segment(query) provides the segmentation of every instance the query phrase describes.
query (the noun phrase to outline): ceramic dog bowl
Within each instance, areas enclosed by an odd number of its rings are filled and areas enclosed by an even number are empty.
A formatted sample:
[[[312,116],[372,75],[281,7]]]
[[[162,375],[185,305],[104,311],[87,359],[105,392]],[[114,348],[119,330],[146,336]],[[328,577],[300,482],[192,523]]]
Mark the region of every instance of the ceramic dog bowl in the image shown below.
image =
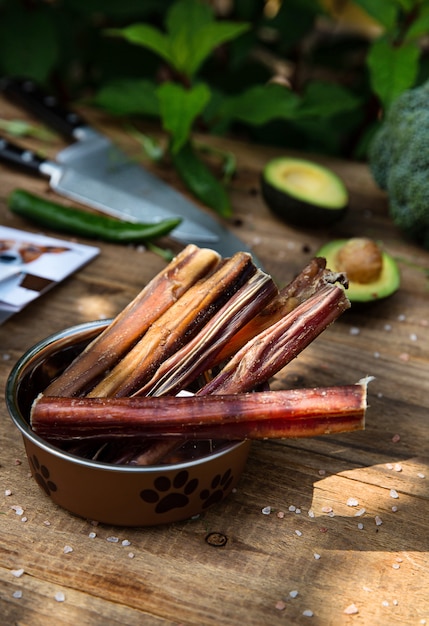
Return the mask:
[[[147,467],[115,464],[87,459],[54,446],[35,434],[29,424],[30,407],[34,399],[71,361],[92,339],[106,327],[109,321],[97,321],[66,329],[39,342],[19,359],[9,376],[6,388],[6,401],[10,416],[22,435],[32,475],[42,491],[58,505],[72,513],[87,519],[114,525],[131,526],[150,526],[184,520],[204,512],[208,507],[219,502],[229,494],[236,484],[243,470],[249,452],[250,442],[219,443],[212,448],[198,453],[195,457],[171,464],[161,464]]]

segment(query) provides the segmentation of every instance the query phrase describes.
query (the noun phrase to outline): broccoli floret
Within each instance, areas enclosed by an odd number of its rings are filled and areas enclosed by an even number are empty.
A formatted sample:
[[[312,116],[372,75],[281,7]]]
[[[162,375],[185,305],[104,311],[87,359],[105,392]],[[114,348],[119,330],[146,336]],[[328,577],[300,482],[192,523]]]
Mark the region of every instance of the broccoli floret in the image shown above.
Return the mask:
[[[382,124],[371,143],[368,154],[368,161],[375,182],[388,193],[390,214],[395,224],[429,249],[429,81],[421,86],[404,92],[390,107]]]

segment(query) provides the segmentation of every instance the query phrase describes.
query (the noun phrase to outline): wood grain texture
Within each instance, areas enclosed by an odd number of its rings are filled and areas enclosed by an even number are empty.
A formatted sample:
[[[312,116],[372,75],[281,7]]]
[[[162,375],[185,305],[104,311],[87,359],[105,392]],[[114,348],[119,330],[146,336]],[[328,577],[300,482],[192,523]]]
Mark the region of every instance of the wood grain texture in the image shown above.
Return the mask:
[[[289,441],[254,442],[247,466],[235,493],[193,521],[150,529],[125,529],[91,524],[56,507],[30,478],[22,440],[9,418],[3,400],[0,405],[0,612],[2,624],[27,626],[78,625],[219,626],[281,624],[335,626],[357,623],[369,626],[429,624],[429,529],[429,331],[428,286],[429,254],[405,239],[389,222],[386,196],[376,188],[365,165],[314,156],[342,176],[351,194],[351,208],[345,220],[325,231],[292,229],[271,214],[259,194],[259,175],[266,161],[281,151],[212,137],[213,144],[235,151],[239,170],[230,187],[235,216],[231,229],[251,246],[280,286],[289,281],[308,262],[322,244],[333,238],[365,235],[379,239],[398,261],[402,275],[401,290],[388,300],[359,308],[355,306],[274,378],[273,388],[353,383],[368,374],[376,377],[369,387],[366,431],[351,434]],[[101,256],[0,327],[0,383],[3,388],[14,361],[36,341],[67,326],[117,314],[165,264],[159,257],[142,249],[81,240],[101,246]],[[0,167],[0,213],[2,224],[37,232],[38,228],[9,213],[6,204],[7,194],[18,186],[51,198],[46,183]],[[123,133],[119,124],[99,114],[84,112],[131,153],[137,154],[138,145]],[[62,142],[41,145],[37,140],[25,140],[26,145],[54,156]],[[151,167],[157,174],[183,192],[183,187],[171,169]],[[221,532],[228,540],[220,549],[205,541],[209,532]],[[26,117],[2,100],[2,116],[10,119]],[[18,505],[25,511],[19,516],[12,507]],[[17,578],[12,572],[23,568],[24,574]],[[58,593],[65,594],[62,603],[55,598]]]

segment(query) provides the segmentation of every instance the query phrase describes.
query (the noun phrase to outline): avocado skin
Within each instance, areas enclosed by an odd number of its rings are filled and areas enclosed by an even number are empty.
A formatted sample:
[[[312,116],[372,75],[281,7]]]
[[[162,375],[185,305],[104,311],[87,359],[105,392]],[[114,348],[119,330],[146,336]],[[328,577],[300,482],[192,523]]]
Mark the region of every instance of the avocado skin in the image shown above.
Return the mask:
[[[377,281],[365,284],[361,284],[350,281],[346,293],[349,300],[354,304],[365,304],[386,298],[395,293],[400,288],[400,273],[397,265],[394,259],[387,253],[382,251],[383,265],[382,277]],[[325,258],[327,268],[333,271],[338,271],[335,260],[337,254],[341,246],[347,242],[346,238],[341,240],[335,240],[325,244],[318,252],[316,256]]]
[[[288,223],[295,226],[307,228],[312,228],[325,227],[333,224],[343,218],[347,211],[348,204],[341,208],[334,209],[330,209],[313,204],[296,198],[274,187],[262,177],[261,180],[261,187],[262,195],[267,205],[271,211]]]

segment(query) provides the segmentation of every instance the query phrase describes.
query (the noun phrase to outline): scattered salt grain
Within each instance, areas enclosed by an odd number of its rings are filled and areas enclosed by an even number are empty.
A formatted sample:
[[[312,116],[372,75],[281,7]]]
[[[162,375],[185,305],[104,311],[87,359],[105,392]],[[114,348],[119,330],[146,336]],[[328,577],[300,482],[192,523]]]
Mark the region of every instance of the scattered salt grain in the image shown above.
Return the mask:
[[[54,597],[57,602],[64,602],[65,600],[65,594],[62,592],[56,592]]]
[[[402,353],[399,355],[399,359],[404,362],[408,362],[410,358],[409,354],[407,353]]]
[[[277,516],[279,519],[283,519],[285,517],[285,513],[283,511],[279,511],[277,514]]]
[[[387,607],[389,606],[389,602],[387,600],[383,600],[382,602],[382,606]]]
[[[359,517],[365,514],[366,510],[366,509],[362,507],[363,508],[358,509],[354,514],[355,517]]]
[[[3,353],[2,356],[3,361],[7,361],[10,360],[11,356],[11,355],[7,353]]]
[[[394,563],[392,566],[392,568],[397,570],[400,569],[400,564],[398,563]]]
[[[319,560],[321,557],[321,555],[317,553],[313,553],[315,554],[313,555],[315,560]]]
[[[106,538],[106,541],[109,542],[113,543],[117,543],[119,542],[119,538],[114,536],[110,536]]]
[[[356,498],[353,497],[349,497],[351,498],[348,498],[347,503],[346,501],[347,506],[352,507],[358,506],[359,502]]]
[[[392,438],[392,442],[394,443],[398,443],[399,442],[401,438],[399,434],[395,434]]]
[[[10,489],[6,489],[5,492],[4,496],[5,495],[6,496],[10,496],[12,495],[12,491]]]
[[[425,478],[425,474],[420,472],[418,472],[417,475],[417,477],[423,479]]]
[[[28,518],[25,516],[21,518],[21,522],[25,523],[26,522],[28,521]]]
[[[71,546],[67,545],[66,545],[63,550],[64,554],[68,554],[73,552],[73,548]]]
[[[379,357],[380,359],[380,352],[377,351],[373,353],[374,358],[378,359]]]
[[[50,526],[51,524],[52,523],[48,520],[46,520],[42,523],[46,526]]]
[[[350,615],[356,614],[359,612],[358,609],[355,604],[351,604],[343,610],[345,614]]]
[[[350,335],[355,336],[359,335],[360,333],[360,329],[356,327],[351,327],[349,333],[350,331]]]
[[[319,469],[318,472],[319,475],[322,476],[326,475],[326,470],[322,469]]]
[[[298,536],[302,536],[302,532],[299,530],[295,530],[295,534]]]
[[[95,532],[90,532],[88,535],[88,537],[92,539],[96,538],[96,536],[97,536]]]
[[[392,512],[396,513],[398,511],[398,507],[395,505],[391,507]]]
[[[292,598],[296,598],[299,594],[300,593],[296,590],[293,590],[289,592],[289,596]]]
[[[308,516],[311,518],[314,518],[315,516],[315,515],[314,511],[310,509],[308,512]]]
[[[261,511],[263,515],[270,515],[271,513],[271,506],[267,506],[263,508],[262,509]]]
[[[416,342],[418,338],[416,334],[415,333],[411,333],[409,337],[411,341]]]
[[[395,489],[391,489],[390,492],[390,497],[395,499],[399,498],[399,494],[398,493]]]
[[[375,522],[376,526],[380,526],[383,522],[381,518],[379,516],[375,516]]]
[[[400,322],[402,322],[406,320],[406,318],[405,314],[400,314],[399,316],[398,314],[397,320]]]
[[[278,600],[275,606],[275,608],[280,611],[281,611],[285,609],[286,607],[286,603],[282,600]]]
[[[394,466],[392,466],[394,465],[390,463],[386,463],[386,467],[387,469],[392,470]]]
[[[361,530],[364,528],[364,524],[361,522],[357,524],[358,529]]]
[[[12,570],[11,572],[14,577],[19,578],[24,574],[24,569],[21,568],[21,569]]]
[[[18,599],[22,598],[22,590],[17,590],[12,593],[13,598]]]
[[[18,466],[22,464],[22,461],[21,460],[17,458],[16,460],[15,458],[14,465]]]
[[[386,332],[390,332],[392,329],[392,328],[391,324],[386,324],[384,325],[384,329]]]
[[[394,471],[399,472],[403,471],[402,470],[402,465],[400,463],[396,463],[394,466]]]
[[[328,506],[323,506],[322,508],[322,512],[325,513],[332,513],[333,511],[332,507]]]
[[[301,510],[300,508],[296,508],[295,511],[295,513],[299,515],[300,513],[301,515]]]
[[[133,552],[129,552],[128,555],[128,557],[132,559],[133,557],[134,559],[135,554]]]
[[[21,506],[15,505],[11,506],[11,509],[14,510],[17,515],[22,516],[24,512],[24,510]]]
[[[132,543],[128,540],[123,540],[122,542],[122,546],[130,546],[131,544]]]
[[[396,599],[395,598],[392,602],[392,603],[394,606],[398,606],[398,600]]]
[[[290,505],[288,508],[288,509],[290,512],[294,512],[296,511],[296,507],[294,505]]]
[[[308,617],[312,617],[314,615],[313,611],[312,611],[308,609],[307,609],[303,611],[302,615]]]

